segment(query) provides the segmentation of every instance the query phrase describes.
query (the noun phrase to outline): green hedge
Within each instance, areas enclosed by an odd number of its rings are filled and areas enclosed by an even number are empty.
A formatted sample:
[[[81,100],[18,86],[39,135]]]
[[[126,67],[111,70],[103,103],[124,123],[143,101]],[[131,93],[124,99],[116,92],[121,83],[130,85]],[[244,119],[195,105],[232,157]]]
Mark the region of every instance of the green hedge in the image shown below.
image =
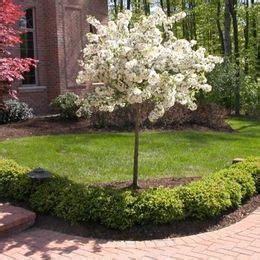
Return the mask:
[[[260,193],[260,157],[254,158],[256,157],[251,157],[247,159],[246,162],[242,163],[238,163],[238,164],[232,166],[232,168],[238,169],[242,172],[246,172],[251,173],[254,179],[255,184],[257,192]]]
[[[20,166],[12,160],[9,160],[0,158],[0,198],[4,199],[8,199],[16,201],[22,201],[27,199],[30,194],[32,186],[32,184],[29,178],[27,178],[27,173],[29,172],[29,168]]]
[[[260,157],[258,158],[249,158],[245,162],[234,165],[230,167],[207,176],[198,181],[191,183],[187,185],[174,188],[163,188],[149,189],[140,193],[134,193],[130,191],[121,191],[105,188],[82,185],[56,175],[52,178],[41,183],[33,183],[27,176],[29,169],[21,167],[11,160],[0,159],[0,198],[27,202],[32,209],[39,213],[50,214],[63,218],[73,223],[78,222],[97,222],[111,228],[123,230],[137,224],[152,223],[167,223],[186,218],[190,218],[203,219],[218,216],[229,209],[238,207],[245,199],[251,197],[259,190],[260,162]]]

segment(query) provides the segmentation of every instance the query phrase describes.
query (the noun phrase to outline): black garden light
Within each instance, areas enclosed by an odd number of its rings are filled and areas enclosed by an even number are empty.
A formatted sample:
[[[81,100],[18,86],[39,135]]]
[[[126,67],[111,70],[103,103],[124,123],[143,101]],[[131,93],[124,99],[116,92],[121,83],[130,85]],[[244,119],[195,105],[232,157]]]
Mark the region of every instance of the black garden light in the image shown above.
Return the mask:
[[[52,177],[52,173],[51,173],[44,169],[40,168],[37,168],[32,171],[28,173],[28,177],[32,179],[39,180],[39,181],[50,178]]]

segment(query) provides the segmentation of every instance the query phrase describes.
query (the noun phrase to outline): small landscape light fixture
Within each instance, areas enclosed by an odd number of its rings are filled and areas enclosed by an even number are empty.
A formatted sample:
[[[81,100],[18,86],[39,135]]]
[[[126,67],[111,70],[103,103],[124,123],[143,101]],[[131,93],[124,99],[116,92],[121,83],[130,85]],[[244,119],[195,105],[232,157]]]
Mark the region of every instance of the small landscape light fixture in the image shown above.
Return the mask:
[[[32,171],[28,173],[28,177],[32,179],[40,180],[47,179],[52,177],[52,173],[51,173],[44,169],[40,168],[37,168]]]
[[[234,164],[239,163],[244,161],[244,159],[242,158],[234,158],[232,162],[232,164]]]

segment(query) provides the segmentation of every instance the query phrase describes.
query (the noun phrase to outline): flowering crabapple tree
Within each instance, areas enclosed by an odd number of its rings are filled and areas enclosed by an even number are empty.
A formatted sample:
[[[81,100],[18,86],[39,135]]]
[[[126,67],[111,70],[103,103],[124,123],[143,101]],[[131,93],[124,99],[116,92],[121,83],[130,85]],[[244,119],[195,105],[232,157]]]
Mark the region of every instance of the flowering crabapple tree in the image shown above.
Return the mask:
[[[35,66],[35,60],[28,58],[21,59],[21,58],[11,56],[10,49],[21,42],[20,35],[22,32],[16,28],[18,22],[24,14],[19,6],[14,4],[11,0],[2,0],[0,8],[0,109],[5,107],[3,101],[3,94],[8,93],[11,97],[16,98],[16,91],[12,87],[12,83],[16,80],[23,80],[23,73],[30,70],[31,66]]]
[[[102,111],[112,112],[116,106],[134,105],[135,115],[135,138],[133,180],[132,188],[138,188],[138,160],[140,117],[140,104],[148,100],[154,102],[154,107],[149,116],[149,120],[153,122],[163,116],[166,111],[177,103],[185,105],[192,110],[196,109],[195,95],[200,89],[207,92],[211,90],[211,86],[207,84],[205,73],[212,71],[216,63],[222,63],[222,58],[206,55],[205,48],[192,49],[196,42],[176,38],[173,33],[173,24],[186,16],[184,11],[168,18],[162,9],[158,8],[149,16],[143,16],[137,21],[133,22],[131,10],[119,13],[117,21],[109,21],[107,25],[103,25],[93,17],[88,17],[87,21],[96,28],[96,34],[88,33],[88,43],[83,51],[83,58],[80,63],[81,67],[77,80],[78,84],[83,84],[87,82],[103,82],[103,86],[97,86],[93,95],[85,99],[85,107],[94,107]]]

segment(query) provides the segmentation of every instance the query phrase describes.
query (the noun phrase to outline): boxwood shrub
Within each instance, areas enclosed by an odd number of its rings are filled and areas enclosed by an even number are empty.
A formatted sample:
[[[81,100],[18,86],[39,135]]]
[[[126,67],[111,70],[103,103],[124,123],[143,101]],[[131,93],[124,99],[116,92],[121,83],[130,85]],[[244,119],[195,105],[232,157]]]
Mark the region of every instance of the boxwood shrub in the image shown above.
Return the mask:
[[[238,207],[245,199],[253,196],[259,187],[260,157],[258,158],[250,158],[244,162],[236,164],[207,176],[198,181],[193,182],[187,185],[173,188],[168,188],[160,187],[136,193],[130,191],[114,190],[110,188],[95,187],[72,182],[72,181],[57,175],[50,179],[37,184],[33,182],[26,176],[30,169],[17,165],[13,160],[0,159],[0,199],[4,199],[24,201],[34,210],[39,213],[52,215],[63,218],[71,223],[80,222],[93,222],[100,223],[110,228],[119,229],[123,230],[138,224],[153,223],[157,224],[166,223],[186,218],[204,219],[221,215],[227,210]]]
[[[46,180],[40,185],[36,188],[29,198],[29,202],[31,206],[36,212],[46,214],[53,214],[54,211],[62,197],[61,195],[64,189],[70,185],[70,183],[66,178],[58,177],[54,176],[52,179]],[[75,207],[77,206],[76,204]]]
[[[137,219],[138,223],[145,223],[151,222],[156,224],[163,223],[167,223],[176,220],[184,218],[184,204],[180,196],[179,189],[167,188],[160,187],[156,189],[150,189],[141,193],[138,197],[138,199],[134,206],[135,211],[137,215]]]
[[[257,192],[260,193],[260,157],[254,158],[256,157],[250,157],[243,163],[239,163],[232,166],[232,168],[238,169],[242,172],[244,173],[248,173],[253,176]]]
[[[32,189],[32,184],[30,180],[27,176],[28,171],[29,173],[29,168],[20,166],[12,160],[8,160],[3,158],[0,158],[0,199],[8,199],[16,201],[25,200],[27,199],[30,193],[31,187]]]
[[[181,198],[185,206],[185,217],[194,217],[200,219],[204,219],[210,217],[214,217],[220,215],[224,211],[230,208],[239,206],[242,199],[241,188],[237,182],[213,177],[214,178],[206,178],[200,181],[198,181],[182,187],[180,189]]]

